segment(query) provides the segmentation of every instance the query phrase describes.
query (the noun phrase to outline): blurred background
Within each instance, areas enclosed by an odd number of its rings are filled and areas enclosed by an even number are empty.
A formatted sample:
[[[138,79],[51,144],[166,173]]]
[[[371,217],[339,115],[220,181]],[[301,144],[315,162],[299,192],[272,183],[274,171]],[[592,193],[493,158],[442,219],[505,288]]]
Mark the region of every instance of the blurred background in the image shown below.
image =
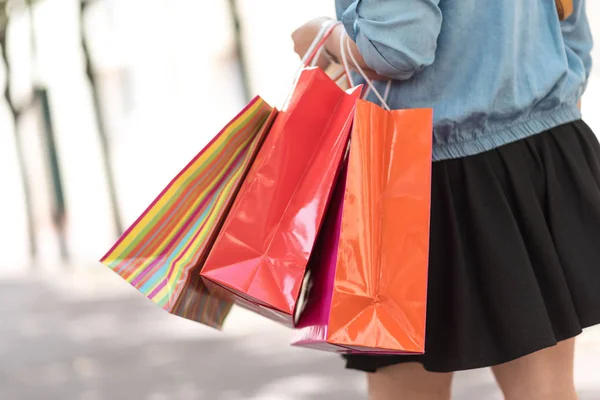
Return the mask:
[[[123,229],[130,225],[178,171],[244,106],[249,96],[259,94],[274,106],[282,103],[298,65],[289,37],[294,28],[314,16],[333,15],[333,1],[311,0],[293,2],[272,0],[0,0],[0,94],[0,347],[0,399],[115,399],[229,399],[364,399],[365,383],[362,375],[342,370],[343,363],[333,355],[288,347],[289,332],[268,321],[235,309],[223,333],[166,314],[97,262]],[[600,331],[592,328],[578,340],[577,377],[582,399],[600,399]],[[488,370],[460,373],[454,390],[458,399],[501,399]],[[596,132],[600,132],[600,69],[595,69],[583,105],[584,117]],[[588,1],[588,11],[596,37],[600,39],[600,2]],[[595,50],[595,59],[600,61],[600,50]]]

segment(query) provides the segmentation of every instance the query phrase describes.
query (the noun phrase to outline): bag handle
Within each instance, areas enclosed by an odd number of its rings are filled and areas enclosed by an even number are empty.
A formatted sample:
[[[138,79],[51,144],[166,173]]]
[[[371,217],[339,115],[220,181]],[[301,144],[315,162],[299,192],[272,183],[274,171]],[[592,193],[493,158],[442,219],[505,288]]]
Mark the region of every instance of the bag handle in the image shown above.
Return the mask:
[[[343,65],[348,77],[349,83],[353,88],[355,85],[351,77],[347,54],[348,54],[355,68],[366,82],[368,86],[368,90],[372,91],[381,103],[382,107],[390,112],[391,109],[387,103],[387,99],[391,88],[391,80],[388,80],[383,97],[375,87],[372,81],[368,77],[362,68],[358,63],[351,49],[348,36],[342,33],[340,40],[340,51]],[[366,90],[365,95],[366,95],[370,92]]]
[[[341,22],[333,20],[327,20],[321,27],[302,59],[301,64],[294,76],[294,81],[298,80],[303,69],[307,67],[315,67],[323,51],[324,47],[326,41],[333,32],[337,25],[341,24]],[[283,103],[282,109],[286,109],[292,93],[289,92]],[[343,76],[343,74],[336,77],[331,77],[334,81],[339,83]],[[347,78],[350,82],[351,78],[347,74]]]
[[[325,42],[333,32],[336,27],[341,23],[337,21],[333,20],[327,20],[322,26],[319,32],[318,32],[302,60],[302,67],[309,66],[316,66],[317,63],[324,49]]]

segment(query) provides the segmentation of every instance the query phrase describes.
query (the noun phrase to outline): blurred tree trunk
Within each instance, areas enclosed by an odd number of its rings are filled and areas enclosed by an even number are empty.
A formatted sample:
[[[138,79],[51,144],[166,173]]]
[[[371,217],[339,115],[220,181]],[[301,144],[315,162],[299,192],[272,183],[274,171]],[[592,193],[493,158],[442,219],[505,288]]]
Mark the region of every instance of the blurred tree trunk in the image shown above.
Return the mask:
[[[12,72],[7,49],[7,35],[9,19],[6,7],[7,3],[5,2],[1,5],[2,9],[2,14],[0,22],[0,45],[2,54],[2,58],[5,66],[5,84],[4,97],[9,107],[12,116],[15,138],[18,165],[23,192],[26,211],[27,227],[29,243],[29,254],[32,259],[37,258],[37,244],[31,194],[31,187],[27,170],[21,139],[19,133],[19,123],[21,112],[14,103],[11,92],[11,82]]]
[[[230,17],[231,18],[234,30],[234,38],[237,62],[238,64],[240,79],[242,86],[243,93],[245,101],[250,101],[252,97],[249,81],[249,76],[247,70],[243,39],[243,35],[241,29],[241,20],[240,18],[236,0],[228,0],[229,5]]]
[[[93,63],[89,48],[88,40],[85,29],[85,14],[87,7],[91,4],[92,0],[80,0],[80,11],[79,15],[80,29],[80,41],[84,57],[86,77],[89,83],[92,96],[95,118],[101,146],[102,158],[103,166],[108,186],[109,196],[115,233],[118,238],[123,232],[123,227],[112,164],[112,157],[110,145],[101,103],[98,85],[94,72]]]
[[[31,56],[32,68],[32,74],[31,78],[32,90],[31,101],[28,105],[28,109],[33,109],[42,123],[42,130],[46,152],[46,156],[47,170],[50,174],[52,194],[52,221],[57,233],[59,244],[59,252],[61,259],[64,263],[68,262],[70,257],[68,249],[67,230],[67,208],[64,193],[64,187],[59,162],[59,158],[55,138],[54,130],[51,113],[48,92],[46,85],[40,78],[39,69],[37,37],[35,18],[35,11],[34,7],[38,0],[26,0],[26,4],[29,18]]]

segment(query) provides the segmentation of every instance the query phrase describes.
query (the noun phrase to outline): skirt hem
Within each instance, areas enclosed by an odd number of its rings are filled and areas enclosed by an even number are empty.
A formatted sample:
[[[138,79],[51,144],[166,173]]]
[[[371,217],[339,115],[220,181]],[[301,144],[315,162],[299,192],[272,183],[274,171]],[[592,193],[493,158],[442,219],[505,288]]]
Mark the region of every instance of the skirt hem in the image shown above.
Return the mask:
[[[504,364],[532,354],[542,350],[556,346],[558,343],[575,338],[581,334],[584,330],[600,324],[600,315],[596,321],[584,326],[576,332],[570,333],[558,338],[552,343],[543,344],[534,348],[516,354],[510,355],[493,360],[479,361],[471,361],[460,367],[446,367],[438,365],[435,367],[431,367],[421,360],[413,360],[410,356],[406,356],[406,361],[399,358],[386,361],[384,357],[375,362],[371,363],[360,361],[355,361],[349,358],[346,363],[346,369],[359,371],[369,373],[375,373],[379,369],[395,365],[406,363],[418,363],[423,365],[428,372],[439,373],[450,373],[492,367]],[[380,356],[373,356],[379,358]]]
[[[371,372],[386,366],[408,362],[418,362],[431,372],[448,372],[494,366],[512,361],[579,335],[584,329],[600,323],[600,245],[600,145],[596,136],[584,122],[579,120],[477,155],[434,163],[432,170],[431,218],[425,354],[405,356],[346,355],[347,368]]]

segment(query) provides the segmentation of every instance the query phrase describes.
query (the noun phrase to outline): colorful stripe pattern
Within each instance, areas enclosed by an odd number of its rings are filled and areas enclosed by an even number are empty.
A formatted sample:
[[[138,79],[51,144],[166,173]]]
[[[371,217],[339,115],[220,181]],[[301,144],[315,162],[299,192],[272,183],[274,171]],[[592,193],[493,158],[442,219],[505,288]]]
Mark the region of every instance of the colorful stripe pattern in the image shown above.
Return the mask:
[[[199,271],[222,224],[224,217],[240,186],[267,132],[275,111],[258,96],[234,119],[178,174],[149,207],[123,235],[101,261],[146,296],[169,312],[215,327],[220,327],[231,306],[229,302],[209,294],[199,278]],[[196,269],[198,273],[190,273]]]

